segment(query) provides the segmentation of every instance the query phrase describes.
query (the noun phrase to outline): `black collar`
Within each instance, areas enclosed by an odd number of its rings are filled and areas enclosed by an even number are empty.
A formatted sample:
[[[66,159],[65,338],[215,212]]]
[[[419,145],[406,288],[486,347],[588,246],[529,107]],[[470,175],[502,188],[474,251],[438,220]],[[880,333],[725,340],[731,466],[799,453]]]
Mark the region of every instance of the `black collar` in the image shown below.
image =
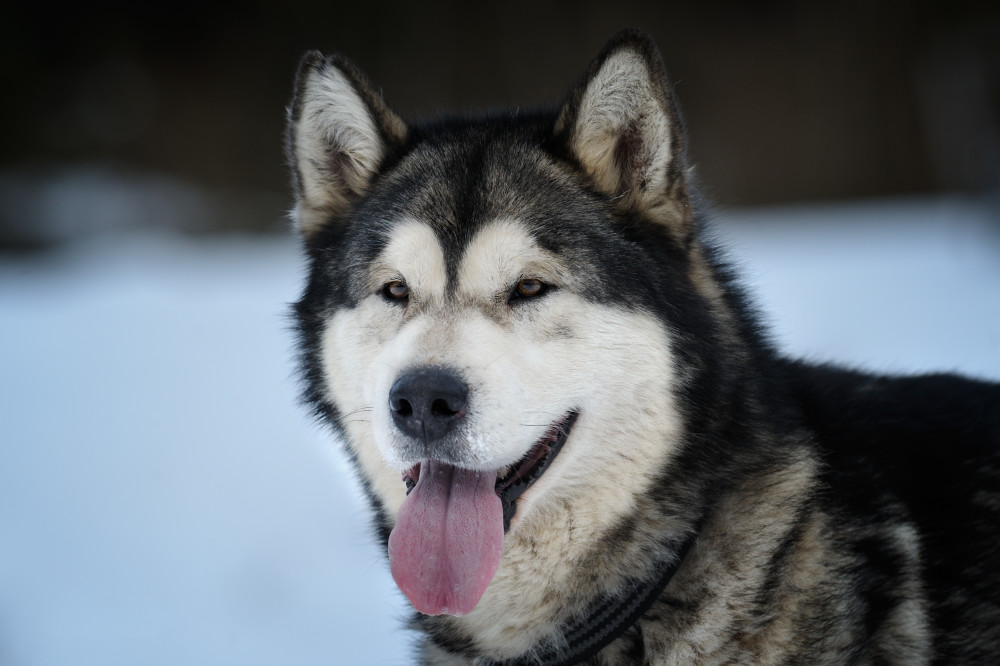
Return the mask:
[[[516,658],[510,660],[486,662],[489,666],[571,666],[587,660],[620,636],[640,618],[665,589],[684,560],[698,534],[696,529],[683,543],[672,560],[664,562],[657,568],[658,576],[650,581],[636,581],[623,585],[622,589],[634,591],[622,597],[604,596],[596,599],[582,618],[565,624],[561,630],[564,648],[550,647],[542,650],[533,657],[526,660]]]

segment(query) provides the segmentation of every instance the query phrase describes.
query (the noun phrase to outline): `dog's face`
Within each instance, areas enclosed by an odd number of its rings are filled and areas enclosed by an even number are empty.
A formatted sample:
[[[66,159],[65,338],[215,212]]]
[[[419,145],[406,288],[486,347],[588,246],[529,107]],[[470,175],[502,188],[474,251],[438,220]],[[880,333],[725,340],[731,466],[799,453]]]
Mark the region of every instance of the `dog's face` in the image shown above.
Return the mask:
[[[648,430],[650,397],[668,394],[664,381],[671,376],[668,335],[659,321],[627,306],[625,296],[614,294],[614,276],[599,274],[586,247],[571,248],[523,219],[494,215],[476,228],[461,247],[449,246],[435,221],[407,214],[387,227],[374,255],[360,260],[356,305],[335,311],[323,334],[322,369],[331,398],[345,419],[348,443],[366,466],[378,450],[377,466],[393,469],[389,486],[377,486],[387,506],[395,509],[405,494],[400,475],[427,458],[501,475],[514,471],[535,445],[572,422],[573,442],[521,501],[520,515],[527,515],[524,505],[548,489],[585,487],[596,470],[612,471],[620,453],[601,446],[601,441],[621,441],[620,432]]]
[[[553,536],[572,554],[626,511],[662,467],[681,422],[676,398],[681,382],[672,345],[674,309],[684,309],[678,285],[697,279],[689,250],[690,228],[677,119],[657,55],[649,43],[633,38],[610,44],[558,114],[456,121],[411,130],[388,109],[349,62],[313,55],[304,60],[291,116],[289,142],[299,200],[297,215],[311,259],[310,282],[298,308],[308,396],[341,432],[393,534],[388,542],[395,580],[422,613],[471,613],[515,540],[531,540],[569,518],[586,529]]]

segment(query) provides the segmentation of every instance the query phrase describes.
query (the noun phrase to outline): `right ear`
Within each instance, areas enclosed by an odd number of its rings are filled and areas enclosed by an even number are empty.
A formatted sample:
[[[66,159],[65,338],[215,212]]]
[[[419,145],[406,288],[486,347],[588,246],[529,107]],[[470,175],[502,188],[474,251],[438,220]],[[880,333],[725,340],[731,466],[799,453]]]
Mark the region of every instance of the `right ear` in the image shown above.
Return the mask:
[[[408,130],[404,122],[388,108],[362,72],[343,56],[326,57],[317,50],[306,54],[299,66],[293,100],[289,108],[286,147],[297,202],[294,214],[299,230],[307,237],[317,231],[331,219],[341,215],[366,191],[388,154],[402,147],[406,140]]]

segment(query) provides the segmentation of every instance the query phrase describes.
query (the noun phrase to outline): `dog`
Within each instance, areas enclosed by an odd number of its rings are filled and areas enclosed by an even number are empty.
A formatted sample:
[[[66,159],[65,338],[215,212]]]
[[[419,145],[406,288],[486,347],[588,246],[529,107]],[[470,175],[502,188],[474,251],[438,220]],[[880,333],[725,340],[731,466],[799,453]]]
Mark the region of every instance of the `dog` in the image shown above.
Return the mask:
[[[656,45],[639,31],[614,36],[558,109],[406,123],[390,109],[362,72],[345,57],[307,53],[300,66],[288,115],[287,148],[308,279],[294,308],[304,400],[343,443],[367,495],[394,580],[415,608],[411,625],[422,633],[418,659],[424,664],[856,664],[997,663],[1000,646],[1000,384],[952,376],[886,377],[787,359],[774,348],[736,277],[704,232],[707,223],[687,159],[683,122]]]

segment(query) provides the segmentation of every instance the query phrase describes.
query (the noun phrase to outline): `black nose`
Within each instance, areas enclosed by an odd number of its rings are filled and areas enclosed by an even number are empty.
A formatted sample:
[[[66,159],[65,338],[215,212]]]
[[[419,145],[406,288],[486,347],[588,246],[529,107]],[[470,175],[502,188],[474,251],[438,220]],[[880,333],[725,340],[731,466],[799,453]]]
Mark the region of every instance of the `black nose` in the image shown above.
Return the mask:
[[[437,440],[448,434],[465,414],[467,399],[467,386],[455,372],[444,368],[433,366],[412,369],[402,374],[393,385],[389,394],[389,403],[394,423],[405,434],[425,442]]]

